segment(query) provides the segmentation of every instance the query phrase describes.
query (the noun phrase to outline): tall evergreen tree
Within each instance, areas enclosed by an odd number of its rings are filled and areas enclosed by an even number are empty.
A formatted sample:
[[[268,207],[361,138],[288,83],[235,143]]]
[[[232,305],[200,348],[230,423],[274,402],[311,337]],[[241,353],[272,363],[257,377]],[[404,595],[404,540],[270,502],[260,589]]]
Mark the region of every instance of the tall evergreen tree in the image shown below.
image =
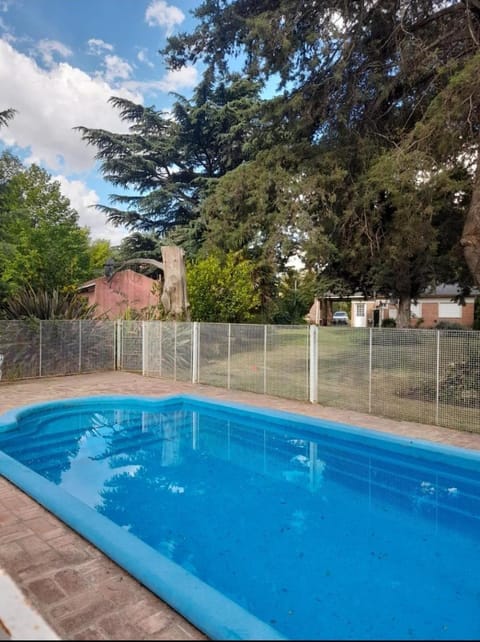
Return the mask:
[[[252,155],[256,140],[260,138],[261,123],[258,117],[261,104],[259,96],[261,84],[243,79],[237,74],[230,75],[227,80],[216,82],[211,74],[206,74],[190,101],[178,94],[171,114],[158,112],[152,107],[144,107],[120,98],[111,98],[112,104],[119,109],[122,119],[129,123],[130,131],[126,134],[118,134],[102,130],[79,127],[84,140],[98,149],[97,155],[103,175],[111,183],[133,193],[112,196],[113,206],[105,205],[98,206],[113,223],[122,224],[135,231],[155,233],[161,235],[173,230],[184,229],[184,236],[188,237],[190,226],[198,220],[199,205],[210,183],[214,182]],[[190,236],[199,236],[198,231],[190,231]]]

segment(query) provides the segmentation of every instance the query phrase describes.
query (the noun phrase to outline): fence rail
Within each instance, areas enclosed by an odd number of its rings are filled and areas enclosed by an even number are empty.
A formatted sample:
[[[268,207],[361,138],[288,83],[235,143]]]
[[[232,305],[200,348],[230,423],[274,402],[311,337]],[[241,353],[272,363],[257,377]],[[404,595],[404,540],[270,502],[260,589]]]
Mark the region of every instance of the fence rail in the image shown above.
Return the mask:
[[[394,418],[444,426],[469,431],[480,432],[480,332],[468,331],[373,328],[363,329],[333,327],[257,325],[144,321],[87,321],[0,321],[0,382],[43,376],[61,375],[118,369],[180,381],[186,381],[312,402]]]

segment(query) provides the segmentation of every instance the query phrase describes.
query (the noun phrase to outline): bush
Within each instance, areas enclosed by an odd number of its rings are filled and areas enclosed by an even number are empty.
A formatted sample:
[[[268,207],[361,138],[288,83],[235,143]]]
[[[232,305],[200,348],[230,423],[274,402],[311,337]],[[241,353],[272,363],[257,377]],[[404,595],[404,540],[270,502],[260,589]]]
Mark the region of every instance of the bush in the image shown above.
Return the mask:
[[[383,319],[381,325],[384,328],[392,328],[396,327],[396,320],[392,318],[385,318],[387,319]]]
[[[436,324],[435,328],[439,330],[466,330],[469,329],[459,323],[448,321],[441,321]]]

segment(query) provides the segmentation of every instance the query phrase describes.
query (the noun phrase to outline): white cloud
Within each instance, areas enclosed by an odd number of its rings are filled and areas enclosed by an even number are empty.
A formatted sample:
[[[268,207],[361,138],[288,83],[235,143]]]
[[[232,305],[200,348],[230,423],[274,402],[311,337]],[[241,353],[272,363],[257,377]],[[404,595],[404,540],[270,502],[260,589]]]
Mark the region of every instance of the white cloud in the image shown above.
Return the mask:
[[[107,221],[106,216],[94,207],[100,200],[98,195],[95,190],[91,189],[81,180],[71,180],[62,175],[57,175],[52,178],[60,183],[62,194],[70,200],[72,207],[79,213],[79,226],[90,228],[90,236],[92,240],[101,239],[105,239],[110,241],[112,245],[118,245],[120,242],[128,233],[124,228],[117,228]]]
[[[2,108],[13,108],[18,111],[8,126],[0,129],[0,140],[8,146],[15,145],[30,152],[29,162],[43,163],[48,169],[68,174],[87,170],[93,166],[95,149],[87,145],[73,128],[80,125],[120,132],[127,132],[127,125],[121,121],[118,113],[107,101],[113,95],[119,95],[138,103],[143,102],[142,96],[127,89],[113,89],[104,79],[91,77],[86,73],[64,62],[46,70],[39,67],[34,60],[16,50],[7,42],[0,40],[0,81]]]
[[[137,58],[141,63],[145,64],[151,68],[154,68],[154,65],[150,60],[147,53],[147,50],[143,48],[142,50],[141,48],[137,54]]]
[[[118,79],[124,80],[129,78],[133,70],[130,64],[126,61],[118,56],[109,54],[105,56],[104,62],[105,70],[103,76],[106,82],[112,83]]]
[[[142,92],[151,91],[161,91],[165,92],[176,91],[187,88],[192,88],[198,84],[198,72],[196,68],[192,66],[187,66],[177,70],[169,70],[162,80],[154,81],[138,81],[132,80],[122,83],[122,86],[132,91],[138,91]]]
[[[37,45],[37,50],[40,54],[44,63],[47,67],[51,67],[55,64],[54,55],[57,55],[61,58],[66,58],[72,55],[72,50],[62,43],[58,41],[43,39]]]
[[[106,51],[113,51],[114,48],[112,44],[106,42],[101,39],[90,38],[87,42],[88,50],[87,48],[87,53],[93,55],[102,55]]]
[[[178,8],[172,5],[168,5],[164,0],[152,0],[145,13],[145,20],[149,26],[159,26],[165,28],[167,36],[172,34],[175,26],[181,24],[185,18],[185,14]]]

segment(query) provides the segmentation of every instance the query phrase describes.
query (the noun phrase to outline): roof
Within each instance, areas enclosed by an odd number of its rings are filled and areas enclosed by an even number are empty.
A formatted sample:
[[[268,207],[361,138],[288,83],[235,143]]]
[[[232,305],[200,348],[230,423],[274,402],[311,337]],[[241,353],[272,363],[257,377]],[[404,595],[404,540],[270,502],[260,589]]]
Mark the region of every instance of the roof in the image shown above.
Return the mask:
[[[419,297],[448,297],[452,298],[458,296],[462,293],[462,288],[457,284],[446,284],[442,283],[435,286],[431,286],[425,289]],[[480,295],[480,291],[476,288],[472,287],[468,296],[475,296]]]

